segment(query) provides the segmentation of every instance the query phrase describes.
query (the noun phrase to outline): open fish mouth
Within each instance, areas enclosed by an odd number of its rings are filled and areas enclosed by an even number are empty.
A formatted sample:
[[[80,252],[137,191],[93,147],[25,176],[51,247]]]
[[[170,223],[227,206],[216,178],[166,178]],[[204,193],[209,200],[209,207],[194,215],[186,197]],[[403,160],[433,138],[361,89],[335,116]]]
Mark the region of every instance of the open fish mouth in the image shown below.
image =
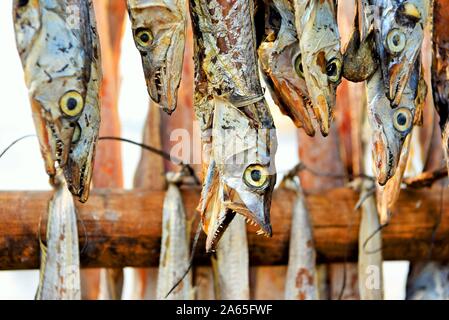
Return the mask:
[[[148,79],[147,82],[148,92],[154,102],[159,103],[160,103],[162,98],[164,95],[164,83],[162,77],[162,72],[164,71],[163,67],[157,67]]]
[[[215,251],[220,240],[227,228],[234,218],[237,213],[244,217],[247,224],[251,226],[251,228],[258,228],[257,235],[262,235],[268,237],[272,237],[272,230],[270,222],[265,219],[261,220],[257,215],[262,215],[262,217],[267,217],[267,206],[263,207],[261,212],[255,214],[249,210],[243,202],[236,201],[240,199],[234,199],[233,201],[229,200],[222,201],[219,207],[212,209],[216,212],[212,212],[211,217],[207,231],[206,248],[206,252],[213,252]]]
[[[92,170],[88,169],[88,168],[85,162],[80,168],[78,165],[70,163],[69,159],[69,165],[64,168],[64,174],[66,178],[69,191],[78,198],[80,202],[85,203],[89,197],[90,189],[90,185]]]

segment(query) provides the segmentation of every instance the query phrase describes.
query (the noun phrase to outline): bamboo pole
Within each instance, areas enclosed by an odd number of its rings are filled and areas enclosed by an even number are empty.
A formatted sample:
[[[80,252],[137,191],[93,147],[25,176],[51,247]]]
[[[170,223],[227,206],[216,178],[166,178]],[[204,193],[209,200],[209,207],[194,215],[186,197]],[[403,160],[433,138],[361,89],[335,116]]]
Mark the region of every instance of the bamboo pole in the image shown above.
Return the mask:
[[[76,204],[79,216],[80,257],[83,267],[107,267],[120,268],[126,266],[142,267],[158,265],[161,228],[161,211],[165,193],[161,191],[134,190],[130,191],[105,189],[94,190],[87,204]],[[385,260],[420,260],[427,258],[432,247],[432,259],[443,261],[449,259],[449,211],[443,211],[440,218],[440,188],[428,190],[403,190],[394,209],[394,215],[389,225],[382,230],[383,255]],[[355,261],[357,257],[359,219],[354,219],[361,214],[352,210],[359,198],[358,193],[346,188],[338,188],[314,194],[307,194],[306,199],[310,213],[318,259],[322,262],[343,261],[346,255],[348,261]],[[2,219],[0,223],[0,269],[27,269],[38,268],[39,264],[38,227],[42,212],[46,210],[49,192],[21,191],[19,192],[0,192],[0,215]],[[250,263],[254,265],[273,265],[286,264],[287,260],[290,231],[290,222],[295,193],[287,190],[279,190],[274,193],[272,209],[273,238],[258,237],[252,229],[248,234]],[[187,216],[191,217],[197,214],[195,210],[199,199],[199,190],[182,190]],[[209,257],[204,254],[204,241],[199,241],[196,264],[208,264]],[[449,207],[449,190],[444,189],[443,206]],[[41,223],[41,236],[45,240],[45,219]],[[339,212],[335,215],[335,208],[339,208]]]

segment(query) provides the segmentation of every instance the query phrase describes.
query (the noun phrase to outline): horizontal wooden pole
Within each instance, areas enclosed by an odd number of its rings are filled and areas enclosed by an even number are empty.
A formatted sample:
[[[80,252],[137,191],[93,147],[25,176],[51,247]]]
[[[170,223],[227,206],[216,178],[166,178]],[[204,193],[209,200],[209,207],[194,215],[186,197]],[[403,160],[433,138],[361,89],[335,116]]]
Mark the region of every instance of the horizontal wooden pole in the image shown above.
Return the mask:
[[[164,192],[137,190],[130,191],[102,189],[94,191],[86,204],[77,204],[78,209],[81,262],[83,267],[97,267],[154,266],[158,265],[161,234],[161,216]],[[440,189],[403,191],[395,208],[391,223],[383,229],[383,255],[385,260],[424,260],[430,257],[435,260],[449,260],[449,191],[445,190],[443,196],[443,211],[440,207]],[[47,204],[51,196],[51,192],[20,191],[22,192],[0,192],[0,269],[25,269],[38,268],[39,264],[38,228],[41,217],[41,237],[45,236]],[[319,261],[355,261],[357,257],[358,232],[360,212],[353,210],[359,197],[358,193],[346,188],[340,188],[317,194],[307,195],[307,201],[312,220],[316,248]],[[250,229],[248,239],[251,265],[287,264],[291,211],[295,193],[285,190],[279,190],[274,193],[271,215],[274,236],[270,239],[258,236]],[[199,199],[199,190],[183,190],[184,203],[189,217],[196,215],[195,208]],[[206,264],[210,261],[204,250],[204,236],[202,236],[196,255],[195,264]]]

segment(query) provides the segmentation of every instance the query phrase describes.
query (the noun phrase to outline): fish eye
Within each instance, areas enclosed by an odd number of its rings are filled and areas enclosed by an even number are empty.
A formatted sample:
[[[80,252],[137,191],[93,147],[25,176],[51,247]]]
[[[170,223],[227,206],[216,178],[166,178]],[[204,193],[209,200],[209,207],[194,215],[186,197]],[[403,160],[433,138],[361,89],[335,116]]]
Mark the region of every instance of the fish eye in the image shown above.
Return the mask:
[[[268,171],[266,167],[259,164],[252,164],[247,167],[244,172],[243,179],[246,185],[247,185],[252,188],[259,189],[264,189],[268,184],[269,179],[269,175]]]
[[[79,92],[75,91],[67,91],[61,98],[59,102],[59,105],[62,112],[66,115],[70,117],[73,117],[79,115],[82,111],[84,107],[84,103],[83,98]]]
[[[143,47],[147,47],[151,44],[153,40],[153,36],[150,30],[148,29],[137,29],[135,33],[135,39],[138,44]]]
[[[395,54],[402,52],[404,50],[406,43],[406,38],[405,33],[397,29],[393,29],[388,33],[387,37],[387,41],[386,46],[390,53]]]
[[[406,108],[401,108],[397,110],[396,110],[393,116],[393,122],[395,129],[402,133],[406,132],[411,128],[412,124],[412,115],[411,111]]]
[[[342,64],[340,60],[336,58],[333,59],[327,63],[326,68],[326,73],[330,81],[336,83],[340,81],[341,79],[341,70]]]
[[[81,134],[81,128],[79,124],[77,123],[71,123],[71,126],[74,127],[74,132],[72,138],[72,143],[76,143],[80,140]]]
[[[302,55],[300,54],[298,54],[295,59],[294,62],[294,67],[297,74],[302,78],[304,78],[304,73],[302,61]]]

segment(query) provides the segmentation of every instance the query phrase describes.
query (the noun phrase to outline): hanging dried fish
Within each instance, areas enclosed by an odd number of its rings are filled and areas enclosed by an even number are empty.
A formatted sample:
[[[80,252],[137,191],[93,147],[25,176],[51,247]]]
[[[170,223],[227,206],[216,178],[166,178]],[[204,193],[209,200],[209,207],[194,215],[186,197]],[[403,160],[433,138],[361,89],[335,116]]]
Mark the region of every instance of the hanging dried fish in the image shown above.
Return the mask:
[[[340,40],[337,23],[336,14],[337,6],[334,0],[303,0],[294,2],[296,26],[300,47],[303,72],[312,103],[315,116],[320,126],[321,132],[323,136],[327,136],[333,115],[333,111],[336,101],[336,88],[341,81],[342,69],[342,56],[340,52]]]
[[[186,216],[180,191],[177,185],[182,177],[179,174],[167,173],[168,187],[164,201],[162,217],[162,234],[160,259],[158,272],[157,291],[157,299],[164,299],[173,286],[181,277],[185,271],[189,266],[190,261],[189,234],[186,220]],[[192,286],[192,273],[190,270],[182,281],[167,298],[173,300],[191,300],[194,296],[194,292]]]
[[[216,251],[216,255],[212,259],[212,265],[214,273],[216,299],[223,300],[247,300],[250,298],[249,293],[249,263],[245,217],[237,215],[229,225],[226,231],[222,237]]]
[[[258,52],[261,68],[264,73],[266,82],[273,98],[275,102],[280,108],[283,113],[290,117],[297,127],[302,127],[308,135],[313,136],[315,132],[312,121],[312,107],[304,77],[301,57],[296,29],[294,24],[295,20],[293,4],[288,0],[265,0],[265,32],[264,39],[259,47]]]
[[[392,109],[383,89],[383,83],[380,70],[379,68],[367,83],[368,115],[373,133],[373,156],[374,168],[379,185],[385,185],[390,178],[395,174],[398,165],[401,152],[405,139],[412,130],[414,117],[416,109],[414,99],[416,92],[411,87],[416,87],[416,83],[406,87],[400,104],[397,108]],[[418,82],[417,74],[419,69],[415,67],[415,75],[410,78],[410,82]]]
[[[444,152],[447,166],[449,169],[449,35],[447,31],[449,24],[449,12],[448,8],[449,4],[449,0],[435,0],[434,4],[433,19],[434,24],[433,37],[433,58],[431,71],[432,75],[432,84],[434,104],[440,118],[439,122],[442,136],[442,145]]]
[[[60,169],[58,169],[59,173],[55,176],[56,185],[55,193],[49,204],[48,213],[46,248],[41,246],[41,265],[39,287],[36,295],[36,299],[41,300],[81,300],[80,281],[80,273],[79,250],[77,225],[76,212],[72,196],[68,190],[67,185]]]
[[[298,181],[290,181],[288,180],[284,182],[286,187],[292,188],[297,194],[293,207],[291,229],[289,256],[287,273],[285,287],[285,299],[290,300],[319,300],[318,278],[316,270],[316,252],[314,247],[314,243],[311,223],[308,210],[306,206],[305,199],[302,189]]]
[[[143,68],[147,84],[148,92],[154,102],[158,103],[162,107],[164,111],[170,114],[176,109],[177,101],[177,94],[181,79],[184,51],[186,32],[186,23],[187,5],[186,0],[127,0],[128,8],[135,44],[141,55]]]
[[[254,3],[250,0],[240,0],[229,3],[222,3],[216,0],[206,2],[198,0],[191,0],[192,19],[195,32],[195,64],[196,70],[195,111],[201,127],[204,156],[204,178],[201,200],[198,208],[202,216],[203,228],[207,234],[206,251],[213,251],[227,227],[237,213],[244,216],[248,221],[260,228],[259,234],[271,235],[271,226],[269,218],[272,191],[276,180],[273,157],[276,150],[276,140],[273,120],[265,101],[258,77],[253,16],[254,18]]]
[[[378,16],[374,17],[375,38],[385,90],[392,107],[398,107],[406,87],[412,85],[411,89],[416,91],[417,82],[409,80],[416,66],[416,63],[420,58],[421,49],[424,35],[424,29],[428,21],[428,17],[430,9],[430,0],[373,0],[371,4],[376,6],[378,11]]]
[[[95,19],[92,2],[79,0],[51,1],[40,0],[30,1],[14,0],[13,11],[17,46],[21,59],[30,96],[33,117],[47,172],[53,180],[56,173],[55,161],[64,171],[70,191],[84,203],[89,195],[95,150],[100,122],[100,109],[98,95],[101,78],[99,45],[95,27]]]

